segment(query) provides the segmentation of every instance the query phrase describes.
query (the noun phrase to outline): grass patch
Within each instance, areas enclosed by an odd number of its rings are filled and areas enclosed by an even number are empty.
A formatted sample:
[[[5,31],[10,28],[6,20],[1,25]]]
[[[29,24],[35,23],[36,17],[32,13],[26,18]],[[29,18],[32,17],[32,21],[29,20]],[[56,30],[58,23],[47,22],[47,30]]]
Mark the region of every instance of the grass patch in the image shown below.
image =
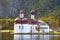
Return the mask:
[[[14,30],[0,30],[1,33],[14,33]],[[38,33],[41,34],[60,34],[60,32],[56,32],[52,33],[54,32],[48,32],[50,33],[47,32],[45,33]]]
[[[1,33],[5,33],[9,32],[14,33],[14,30],[1,30]]]

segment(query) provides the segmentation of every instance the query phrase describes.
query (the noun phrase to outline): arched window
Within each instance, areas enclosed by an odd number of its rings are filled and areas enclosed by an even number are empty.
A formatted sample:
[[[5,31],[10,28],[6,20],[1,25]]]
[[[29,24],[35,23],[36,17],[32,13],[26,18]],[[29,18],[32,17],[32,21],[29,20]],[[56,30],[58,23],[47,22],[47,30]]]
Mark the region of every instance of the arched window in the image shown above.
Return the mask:
[[[25,26],[22,26],[22,30],[24,27]]]
[[[20,30],[20,25],[19,28]]]

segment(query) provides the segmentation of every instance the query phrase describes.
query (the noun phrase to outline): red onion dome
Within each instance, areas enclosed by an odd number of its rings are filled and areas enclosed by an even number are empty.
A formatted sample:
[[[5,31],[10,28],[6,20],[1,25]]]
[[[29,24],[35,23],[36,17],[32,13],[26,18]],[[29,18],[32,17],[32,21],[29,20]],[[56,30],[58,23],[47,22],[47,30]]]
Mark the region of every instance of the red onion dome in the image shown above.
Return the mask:
[[[21,14],[24,14],[24,11],[22,10],[21,9],[19,13]]]
[[[29,22],[27,23],[32,24],[36,24],[38,21],[35,19],[29,19]]]
[[[33,16],[35,14],[35,10],[32,10],[31,13]]]
[[[19,18],[15,19],[15,22],[18,24],[27,24],[28,23],[28,19],[26,18]]]

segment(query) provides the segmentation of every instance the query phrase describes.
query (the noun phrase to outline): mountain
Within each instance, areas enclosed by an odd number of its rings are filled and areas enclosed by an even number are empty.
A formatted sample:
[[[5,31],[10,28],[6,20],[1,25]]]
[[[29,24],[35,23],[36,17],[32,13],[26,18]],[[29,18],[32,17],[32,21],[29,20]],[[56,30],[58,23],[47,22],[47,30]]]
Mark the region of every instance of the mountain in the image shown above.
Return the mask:
[[[0,18],[15,18],[19,16],[19,12],[20,10],[24,10],[25,14],[25,17],[30,17],[26,15],[29,15],[30,12],[33,8],[36,12],[35,15],[36,13],[36,18],[42,17],[46,17],[50,15],[54,15],[54,17],[58,16],[59,12],[60,8],[59,10],[60,4],[60,0],[0,0]],[[54,12],[55,12],[55,13],[54,14]],[[56,15],[55,16],[55,14],[56,14]]]

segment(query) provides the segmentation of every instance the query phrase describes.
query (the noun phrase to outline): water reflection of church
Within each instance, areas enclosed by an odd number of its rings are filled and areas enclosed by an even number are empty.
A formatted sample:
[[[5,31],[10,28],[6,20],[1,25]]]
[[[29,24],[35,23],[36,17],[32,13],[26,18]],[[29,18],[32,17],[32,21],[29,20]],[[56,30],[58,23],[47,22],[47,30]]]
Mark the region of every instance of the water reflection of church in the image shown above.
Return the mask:
[[[24,18],[24,13],[22,9],[19,13],[20,13],[18,18],[15,19],[14,28],[14,33],[37,33],[38,31],[37,30],[39,29],[39,32],[49,32],[49,27],[44,21],[38,20],[35,19],[35,11],[33,9],[30,13],[31,18],[27,19],[29,18]],[[29,16],[28,14],[27,16]]]

